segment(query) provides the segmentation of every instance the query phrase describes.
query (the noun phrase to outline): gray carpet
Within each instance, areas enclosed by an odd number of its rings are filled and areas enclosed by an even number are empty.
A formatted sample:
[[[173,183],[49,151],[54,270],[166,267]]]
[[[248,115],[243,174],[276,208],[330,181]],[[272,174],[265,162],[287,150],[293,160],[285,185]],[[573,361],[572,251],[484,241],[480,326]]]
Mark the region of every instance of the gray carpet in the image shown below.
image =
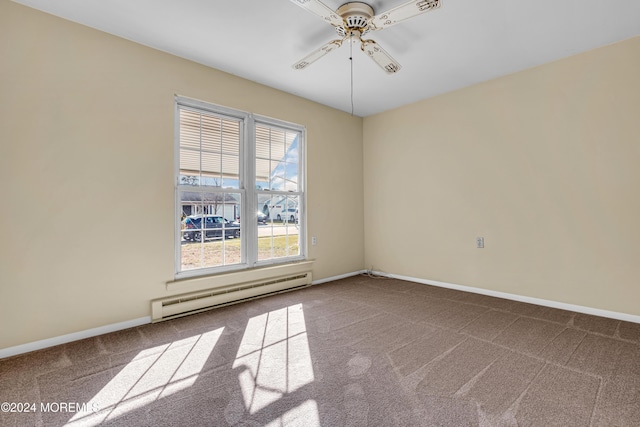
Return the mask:
[[[113,425],[136,426],[398,426],[640,426],[640,325],[403,281],[357,276],[161,323],[134,328],[7,359],[0,360],[0,402],[12,402],[15,412],[0,412],[1,426]]]

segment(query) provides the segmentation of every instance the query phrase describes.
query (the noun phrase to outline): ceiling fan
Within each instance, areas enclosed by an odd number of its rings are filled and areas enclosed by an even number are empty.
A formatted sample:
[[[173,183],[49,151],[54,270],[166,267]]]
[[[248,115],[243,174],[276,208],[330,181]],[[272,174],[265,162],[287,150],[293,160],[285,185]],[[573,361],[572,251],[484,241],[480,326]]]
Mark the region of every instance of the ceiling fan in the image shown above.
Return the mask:
[[[373,8],[364,2],[347,2],[334,11],[319,0],[290,0],[299,6],[313,13],[334,27],[337,32],[342,38],[328,42],[293,65],[293,69],[303,69],[332,51],[341,46],[344,41],[348,39],[353,43],[360,42],[362,50],[390,75],[398,71],[402,68],[399,63],[395,60],[373,40],[363,40],[362,36],[371,31],[378,31],[436,8],[440,6],[440,0],[412,0],[375,16]]]

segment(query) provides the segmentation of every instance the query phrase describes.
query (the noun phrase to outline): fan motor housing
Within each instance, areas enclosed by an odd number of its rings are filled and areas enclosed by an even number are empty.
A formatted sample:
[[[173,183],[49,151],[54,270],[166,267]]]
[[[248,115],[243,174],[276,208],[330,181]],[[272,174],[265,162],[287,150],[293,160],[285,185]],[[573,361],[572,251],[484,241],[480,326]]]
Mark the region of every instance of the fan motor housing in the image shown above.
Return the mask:
[[[336,10],[337,14],[343,18],[346,24],[347,28],[352,29],[365,28],[368,24],[369,19],[374,16],[374,11],[372,7],[365,3],[359,2],[350,2],[342,5]]]

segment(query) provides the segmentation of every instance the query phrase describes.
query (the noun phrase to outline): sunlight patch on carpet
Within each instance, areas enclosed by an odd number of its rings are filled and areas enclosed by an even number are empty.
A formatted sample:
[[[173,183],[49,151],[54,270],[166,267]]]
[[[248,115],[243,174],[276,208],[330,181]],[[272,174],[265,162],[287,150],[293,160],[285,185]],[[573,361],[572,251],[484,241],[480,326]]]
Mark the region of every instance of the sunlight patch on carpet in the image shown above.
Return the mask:
[[[87,406],[99,408],[99,412],[93,413],[80,412],[70,419],[68,425],[95,425],[118,417],[128,412],[141,408],[150,403],[192,386],[195,382],[223,332],[224,328],[219,329],[141,351],[127,364],[116,375],[108,384],[89,401]]]
[[[246,409],[252,414],[264,408],[285,396],[314,381],[314,374],[307,336],[304,316],[301,303],[250,318],[232,368],[240,370],[239,380]],[[306,402],[299,410],[306,411],[311,403]],[[318,417],[316,409],[315,417]]]

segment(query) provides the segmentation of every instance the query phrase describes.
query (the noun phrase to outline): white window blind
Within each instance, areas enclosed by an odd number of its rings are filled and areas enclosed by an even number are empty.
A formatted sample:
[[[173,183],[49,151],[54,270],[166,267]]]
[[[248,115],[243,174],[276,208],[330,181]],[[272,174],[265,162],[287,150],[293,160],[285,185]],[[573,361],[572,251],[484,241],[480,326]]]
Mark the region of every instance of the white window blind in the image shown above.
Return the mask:
[[[180,175],[185,176],[207,177],[212,178],[201,185],[222,186],[234,184],[237,189],[240,177],[240,165],[241,121],[181,108],[179,111],[180,123],[179,145]],[[223,185],[226,178],[227,185]]]

